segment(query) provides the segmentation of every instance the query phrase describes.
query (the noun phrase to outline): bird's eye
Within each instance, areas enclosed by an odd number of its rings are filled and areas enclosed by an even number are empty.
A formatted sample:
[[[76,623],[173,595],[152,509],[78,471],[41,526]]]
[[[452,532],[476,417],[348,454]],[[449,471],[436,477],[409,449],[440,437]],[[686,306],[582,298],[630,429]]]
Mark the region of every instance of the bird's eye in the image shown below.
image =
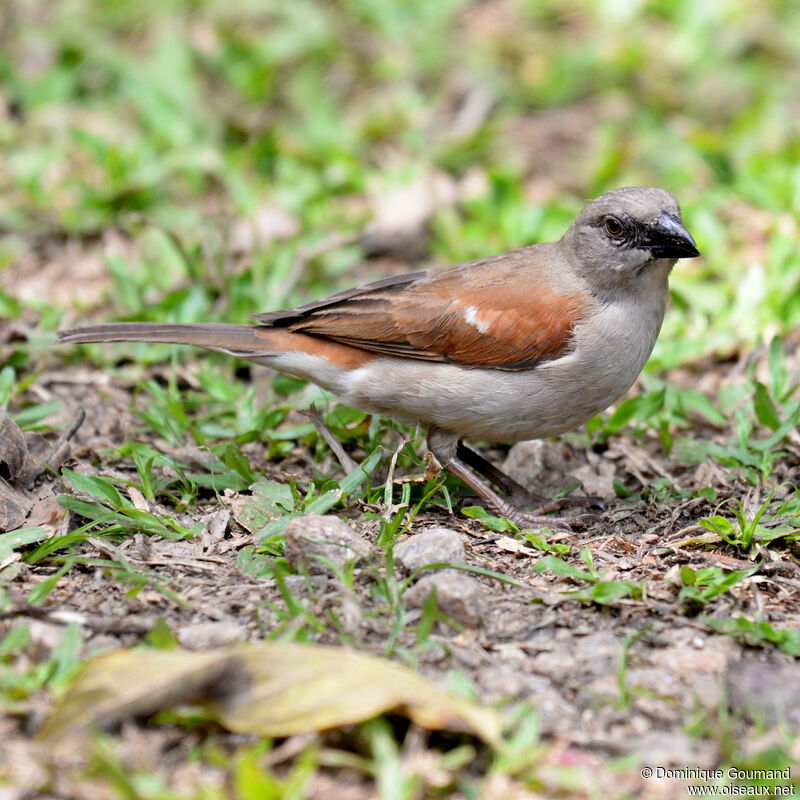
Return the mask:
[[[623,232],[623,227],[620,221],[614,217],[609,216],[604,219],[604,226],[606,231],[610,236],[615,237],[619,236]]]

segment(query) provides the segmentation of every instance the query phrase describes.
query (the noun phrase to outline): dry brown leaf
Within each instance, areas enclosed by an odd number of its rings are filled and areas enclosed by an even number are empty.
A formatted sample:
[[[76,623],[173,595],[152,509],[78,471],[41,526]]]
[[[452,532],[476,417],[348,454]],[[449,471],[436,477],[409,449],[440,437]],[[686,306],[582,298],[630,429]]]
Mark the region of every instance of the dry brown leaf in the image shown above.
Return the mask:
[[[52,532],[57,530],[66,514],[66,509],[58,502],[59,492],[53,484],[43,486],[28,495],[31,500],[31,504],[24,522],[26,526],[35,527],[42,527]]]
[[[46,442],[40,435],[31,433],[24,434],[12,419],[6,419],[0,429],[0,532],[13,531],[23,527],[41,526],[55,532],[67,512],[58,502],[56,485],[52,483],[29,489],[39,470],[40,461],[48,447]]]
[[[15,422],[10,419],[5,419],[0,429],[0,477],[13,483],[25,483],[37,467],[30,455],[25,436]]]
[[[504,551],[517,554],[538,555],[536,551],[526,545],[525,543],[510,537],[499,535],[493,542],[493,544]]]
[[[202,703],[219,723],[236,733],[283,737],[356,723],[392,710],[402,711],[413,723],[427,728],[469,731],[496,747],[500,741],[500,719],[494,711],[449,694],[415,672],[383,659],[341,648],[277,643],[263,643],[201,653],[181,651],[116,652],[99,657],[86,666],[45,723],[39,737],[47,744],[71,743],[95,729],[111,727],[127,719],[147,716],[182,703]]]
[[[693,545],[706,546],[710,544],[715,544],[721,541],[720,537],[715,533],[693,525],[680,531],[668,541],[669,546],[676,549],[680,549]],[[686,532],[695,531],[703,531],[697,535],[685,536]]]
[[[0,479],[0,531],[11,531],[22,527],[27,517],[30,506],[28,499],[2,479]]]

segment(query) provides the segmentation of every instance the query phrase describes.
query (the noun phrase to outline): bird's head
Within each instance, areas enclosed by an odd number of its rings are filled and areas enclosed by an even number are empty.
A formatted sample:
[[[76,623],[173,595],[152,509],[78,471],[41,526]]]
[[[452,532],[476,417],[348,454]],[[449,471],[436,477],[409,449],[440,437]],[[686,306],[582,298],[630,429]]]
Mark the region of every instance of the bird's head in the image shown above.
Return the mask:
[[[683,224],[678,203],[672,194],[662,189],[646,187],[628,187],[610,191],[589,203],[580,213],[562,239],[570,260],[583,278],[595,289],[601,291],[622,286],[636,286],[644,281],[665,280],[678,258],[692,258],[700,255],[694,240]]]

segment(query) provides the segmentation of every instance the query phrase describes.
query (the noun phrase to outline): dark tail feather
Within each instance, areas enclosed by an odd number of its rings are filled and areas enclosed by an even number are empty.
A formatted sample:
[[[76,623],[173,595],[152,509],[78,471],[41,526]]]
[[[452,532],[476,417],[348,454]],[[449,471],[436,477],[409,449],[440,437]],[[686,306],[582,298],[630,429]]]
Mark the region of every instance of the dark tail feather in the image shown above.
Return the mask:
[[[175,324],[134,322],[130,323],[110,323],[76,328],[57,332],[60,342],[66,344],[105,342],[137,342],[170,343],[189,345],[226,352],[236,352],[251,353],[255,350],[265,350],[264,343],[257,340],[256,335],[257,326],[217,323],[197,323]]]

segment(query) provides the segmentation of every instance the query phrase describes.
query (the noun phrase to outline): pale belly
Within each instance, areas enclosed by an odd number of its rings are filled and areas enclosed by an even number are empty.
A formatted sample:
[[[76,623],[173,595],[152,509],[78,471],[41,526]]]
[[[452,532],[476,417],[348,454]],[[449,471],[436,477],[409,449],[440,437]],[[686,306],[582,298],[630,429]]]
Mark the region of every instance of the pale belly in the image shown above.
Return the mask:
[[[631,371],[621,380],[608,380],[607,376],[588,380],[563,364],[553,368],[515,373],[486,370],[466,370],[443,364],[416,364],[398,360],[373,369],[341,398],[344,404],[407,422],[419,422],[425,427],[436,427],[466,438],[494,441],[514,441],[549,436],[573,429],[606,408],[626,392],[635,380],[639,370]]]

